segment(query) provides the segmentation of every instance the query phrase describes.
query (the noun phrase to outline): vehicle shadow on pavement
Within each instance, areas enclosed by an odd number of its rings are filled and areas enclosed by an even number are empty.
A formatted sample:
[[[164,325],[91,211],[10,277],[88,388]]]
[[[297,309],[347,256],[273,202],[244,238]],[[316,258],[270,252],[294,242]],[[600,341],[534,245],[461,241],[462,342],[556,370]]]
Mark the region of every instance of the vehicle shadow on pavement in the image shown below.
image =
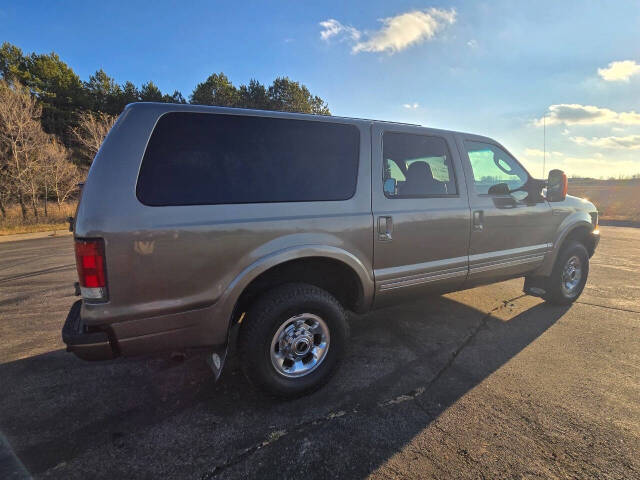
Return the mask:
[[[64,478],[164,476],[196,478],[233,477],[285,478],[302,475],[312,478],[367,476],[390,458],[450,406],[539,337],[565,314],[567,308],[539,304],[511,317],[496,311],[487,314],[444,296],[351,317],[352,334],[344,364],[329,384],[314,394],[296,400],[284,401],[266,397],[247,384],[233,353],[219,382],[214,384],[203,354],[190,354],[183,363],[170,360],[169,354],[96,363],[84,362],[60,350],[0,365],[0,427],[20,459],[33,475]]]

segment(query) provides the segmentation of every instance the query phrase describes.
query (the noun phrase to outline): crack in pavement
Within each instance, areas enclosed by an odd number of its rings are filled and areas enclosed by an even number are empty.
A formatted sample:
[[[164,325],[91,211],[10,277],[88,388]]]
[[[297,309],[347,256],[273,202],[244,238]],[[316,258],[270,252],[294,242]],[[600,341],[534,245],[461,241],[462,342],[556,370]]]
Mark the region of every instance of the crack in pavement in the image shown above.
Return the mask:
[[[596,307],[604,308],[606,309],[622,311],[632,313],[640,313],[640,311],[618,307],[604,305],[592,303],[581,301],[575,301],[574,303],[591,306]]]
[[[503,300],[501,304],[488,311],[481,319],[476,327],[471,334],[468,335],[456,350],[452,354],[449,360],[427,385],[427,390],[439,379],[454,362],[464,348],[470,344],[475,338],[479,332],[486,324],[493,313],[507,307],[512,302],[527,296],[525,293],[507,300]]]
[[[270,445],[276,442],[285,436],[294,433],[298,433],[310,426],[315,426],[326,423],[333,420],[344,416],[348,414],[352,414],[360,412],[356,407],[347,411],[343,410],[332,412],[322,417],[320,417],[297,424],[291,429],[280,429],[270,432],[264,440],[258,443],[244,449],[238,455],[233,456],[221,464],[215,466],[210,470],[201,475],[201,479],[204,480],[213,478],[226,469],[241,462],[241,461],[257,452],[257,451]]]
[[[269,433],[263,440],[244,449],[239,453],[232,456],[222,463],[214,467],[201,475],[201,480],[207,480],[213,478],[228,468],[237,464],[264,448],[278,441],[288,435],[303,432],[307,427],[325,424],[338,418],[359,413],[368,413],[376,409],[385,408],[409,401],[415,400],[429,390],[453,364],[462,351],[472,342],[485,325],[493,313],[507,307],[510,303],[526,296],[526,293],[503,301],[498,305],[485,313],[471,333],[466,336],[459,346],[452,353],[449,359],[445,364],[425,385],[391,399],[379,402],[373,406],[363,409],[356,407],[340,410],[296,424],[289,428],[280,428]],[[419,402],[414,403],[429,416],[433,415]]]
[[[17,280],[39,275],[64,271],[74,269],[76,265],[75,264],[70,264],[62,265],[27,273],[21,274],[0,278],[0,283],[5,283],[13,280]]]

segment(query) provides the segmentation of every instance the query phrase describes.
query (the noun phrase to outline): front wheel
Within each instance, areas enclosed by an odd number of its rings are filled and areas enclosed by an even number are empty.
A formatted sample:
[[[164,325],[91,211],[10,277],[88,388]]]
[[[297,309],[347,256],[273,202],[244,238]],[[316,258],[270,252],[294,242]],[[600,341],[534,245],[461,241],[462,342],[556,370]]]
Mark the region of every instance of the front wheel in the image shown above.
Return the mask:
[[[561,305],[567,305],[572,303],[579,297],[583,290],[586,283],[589,271],[589,256],[587,250],[581,243],[575,242],[571,242],[562,249],[557,259],[552,273],[547,282],[547,288],[545,299],[551,303]]]
[[[308,284],[287,284],[275,288],[259,298],[249,310],[241,326],[238,344],[244,373],[252,383],[268,393],[278,396],[293,397],[308,393],[322,386],[330,377],[342,358],[348,335],[348,326],[345,313],[339,302],[326,291]]]

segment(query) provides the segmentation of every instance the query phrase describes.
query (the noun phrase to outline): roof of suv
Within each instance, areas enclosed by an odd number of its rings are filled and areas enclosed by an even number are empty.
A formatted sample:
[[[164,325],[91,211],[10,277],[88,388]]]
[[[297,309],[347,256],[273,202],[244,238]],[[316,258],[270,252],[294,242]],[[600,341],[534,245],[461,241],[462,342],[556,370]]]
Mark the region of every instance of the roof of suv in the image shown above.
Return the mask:
[[[228,107],[200,105],[151,102],[135,102],[127,105],[124,110],[148,108],[157,110],[163,113],[181,111],[188,111],[205,113],[210,112],[264,116],[295,119],[306,119],[313,118],[317,120],[334,121],[345,120],[351,123],[361,123],[372,124],[374,123],[423,128],[437,132],[444,132],[471,136],[477,139],[489,140],[495,144],[495,140],[476,134],[451,130],[441,129],[426,126],[419,124],[372,119],[329,115],[329,116],[313,114],[288,112]]]

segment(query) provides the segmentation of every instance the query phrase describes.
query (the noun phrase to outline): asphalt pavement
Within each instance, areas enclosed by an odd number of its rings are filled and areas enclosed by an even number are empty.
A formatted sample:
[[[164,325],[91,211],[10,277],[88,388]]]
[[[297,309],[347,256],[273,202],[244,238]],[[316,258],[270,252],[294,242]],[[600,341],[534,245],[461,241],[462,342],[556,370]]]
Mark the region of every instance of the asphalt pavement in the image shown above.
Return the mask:
[[[233,353],[219,382],[215,384],[202,354],[189,354],[183,362],[174,360],[167,354],[94,363],[84,362],[65,352],[59,332],[72,302],[75,270],[71,237],[46,238],[0,243],[0,443],[0,472],[28,473],[37,478],[415,478],[640,478],[640,228],[601,227],[601,245],[592,260],[589,281],[580,300],[570,307],[555,307],[523,294],[521,279],[409,303],[350,318],[352,336],[343,366],[329,384],[312,395],[292,401],[272,400],[251,387],[241,373]],[[11,460],[1,454],[13,450]]]

